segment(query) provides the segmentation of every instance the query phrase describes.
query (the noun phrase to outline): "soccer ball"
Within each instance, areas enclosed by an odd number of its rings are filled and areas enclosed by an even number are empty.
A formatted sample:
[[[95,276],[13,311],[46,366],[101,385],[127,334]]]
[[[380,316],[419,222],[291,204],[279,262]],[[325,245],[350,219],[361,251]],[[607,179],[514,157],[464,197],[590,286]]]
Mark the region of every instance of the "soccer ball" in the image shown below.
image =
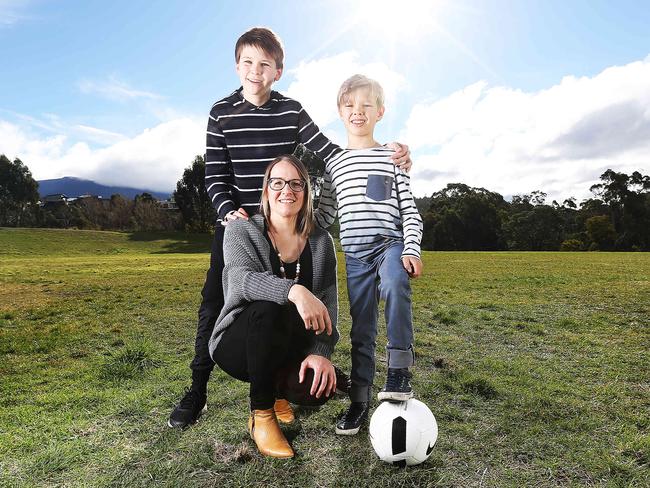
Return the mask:
[[[415,399],[411,399],[405,402],[396,403],[385,401],[376,409],[371,418],[369,426],[369,434],[372,445],[379,458],[383,461],[401,466],[410,465],[416,465],[426,460],[432,452],[438,433],[437,423],[433,414],[425,404]]]

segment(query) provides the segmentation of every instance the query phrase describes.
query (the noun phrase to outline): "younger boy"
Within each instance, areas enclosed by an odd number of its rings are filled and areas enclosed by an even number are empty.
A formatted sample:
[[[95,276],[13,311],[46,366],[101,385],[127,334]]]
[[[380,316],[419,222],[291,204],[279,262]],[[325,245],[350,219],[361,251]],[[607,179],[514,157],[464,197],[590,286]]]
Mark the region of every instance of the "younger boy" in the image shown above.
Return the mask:
[[[267,28],[255,27],[241,35],[235,46],[236,71],[242,86],[213,105],[208,119],[205,160],[206,166],[205,184],[218,218],[212,247],[210,265],[203,289],[195,345],[195,355],[190,367],[192,371],[192,386],[173,410],[167,423],[171,427],[184,428],[194,423],[206,408],[208,380],[214,365],[208,350],[208,344],[213,328],[224,302],[222,286],[224,226],[234,219],[247,218],[258,211],[262,190],[263,175],[268,164],[279,155],[293,152],[300,142],[325,161],[342,150],[328,140],[313,122],[300,103],[272,90],[272,85],[282,76],[284,55],[282,43],[276,34]],[[410,167],[409,149],[401,149],[393,158],[397,163]]]
[[[348,291],[352,321],[351,335],[352,357],[350,407],[336,423],[336,434],[355,435],[367,417],[375,369],[375,343],[377,332],[378,298],[384,299],[388,341],[387,349],[388,369],[386,384],[378,395],[379,400],[405,401],[413,396],[410,368],[414,363],[410,278],[421,275],[420,244],[422,233],[422,221],[411,194],[408,175],[391,164],[391,151],[374,140],[374,127],[384,114],[383,91],[378,82],[356,74],[344,82],[338,94],[338,111],[348,133],[348,148],[326,162],[324,185],[316,217],[320,226],[329,227],[338,214],[340,225],[340,241],[345,253]]]

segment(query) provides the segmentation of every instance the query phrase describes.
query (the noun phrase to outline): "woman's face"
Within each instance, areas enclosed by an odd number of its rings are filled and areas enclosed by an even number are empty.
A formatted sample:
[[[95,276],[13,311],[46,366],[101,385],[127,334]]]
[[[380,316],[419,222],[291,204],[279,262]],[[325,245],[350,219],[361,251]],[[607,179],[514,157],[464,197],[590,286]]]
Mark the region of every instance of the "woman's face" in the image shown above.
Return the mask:
[[[286,182],[293,180],[297,180],[301,181],[300,175],[295,167],[290,163],[283,160],[276,164],[272,169],[270,174],[269,181],[275,178],[281,179],[285,181],[284,187],[280,190],[274,190],[268,185],[266,189],[267,192],[270,210],[272,216],[290,217],[296,217],[303,205],[305,190],[299,191],[291,189],[291,185]]]

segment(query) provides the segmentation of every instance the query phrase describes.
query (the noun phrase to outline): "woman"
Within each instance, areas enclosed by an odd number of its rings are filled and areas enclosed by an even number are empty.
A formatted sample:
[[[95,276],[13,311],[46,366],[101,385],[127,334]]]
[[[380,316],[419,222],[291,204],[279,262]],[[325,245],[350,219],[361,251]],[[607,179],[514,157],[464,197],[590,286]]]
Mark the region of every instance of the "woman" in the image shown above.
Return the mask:
[[[314,227],[312,201],[308,174],[303,164],[295,156],[286,155],[276,158],[268,167],[264,176],[260,213],[247,220],[237,219],[227,225],[224,240],[224,269],[223,276],[225,303],[214,329],[209,346],[212,357],[222,370],[236,378],[250,383],[251,414],[248,422],[249,432],[263,455],[282,458],[293,457],[294,453],[279,427],[278,422],[291,422],[295,418],[288,400],[300,404],[316,405],[324,403],[336,390],[336,372],[329,359],[339,336],[336,326],[337,304],[336,256],[331,236],[326,231]]]

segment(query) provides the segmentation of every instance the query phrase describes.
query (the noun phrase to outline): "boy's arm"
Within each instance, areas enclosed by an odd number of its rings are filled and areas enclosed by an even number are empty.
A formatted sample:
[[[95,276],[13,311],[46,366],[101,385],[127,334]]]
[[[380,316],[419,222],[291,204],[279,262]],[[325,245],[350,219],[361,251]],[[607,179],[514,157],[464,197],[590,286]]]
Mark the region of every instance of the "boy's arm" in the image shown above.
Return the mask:
[[[324,179],[321,191],[318,208],[313,212],[317,223],[321,228],[326,229],[330,227],[334,223],[337,212],[337,202],[335,193],[333,190],[330,172],[326,169],[323,177]]]
[[[412,256],[420,258],[421,251],[420,247],[423,231],[423,226],[421,217],[418,211],[410,189],[410,178],[404,171],[396,170],[396,190],[398,193],[398,198],[403,229],[404,241],[404,250],[401,257]]]
[[[305,147],[314,153],[321,159],[326,162],[339,154],[343,149],[325,137],[302,106],[299,113],[298,132],[298,143],[302,143]],[[396,152],[390,158],[396,166],[406,171],[410,171],[412,164],[409,147],[404,144],[393,142],[385,145]]]
[[[305,147],[317,155],[321,159],[326,162],[340,153],[342,150],[339,146],[329,140],[320,130],[302,106],[301,106],[298,117],[298,143],[302,143]]]
[[[206,139],[205,172],[205,186],[219,220],[224,220],[226,214],[238,208],[232,196],[233,174],[233,170],[229,152],[227,147],[225,137],[220,126],[218,114],[213,107],[208,120]]]

